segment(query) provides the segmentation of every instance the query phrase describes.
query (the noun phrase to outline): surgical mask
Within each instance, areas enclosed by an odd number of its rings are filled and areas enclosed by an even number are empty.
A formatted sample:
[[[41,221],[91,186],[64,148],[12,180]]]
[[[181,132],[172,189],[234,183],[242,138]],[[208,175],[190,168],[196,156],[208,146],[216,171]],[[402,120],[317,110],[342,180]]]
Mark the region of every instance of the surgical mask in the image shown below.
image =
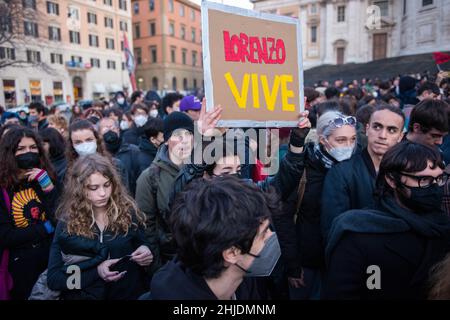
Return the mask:
[[[148,119],[148,117],[143,115],[139,115],[134,118],[134,121],[137,127],[141,127],[144,126]]]
[[[96,141],[93,141],[89,142],[84,142],[73,147],[79,156],[83,156],[90,155],[96,153],[97,149],[97,145]]]
[[[34,115],[30,115],[29,117],[28,115],[28,120],[30,123],[33,122],[37,122],[39,118],[38,116]]]
[[[21,154],[15,157],[17,162],[17,164],[20,169],[25,169],[25,170],[29,169],[36,168],[39,166],[40,162],[40,158],[38,153],[34,152],[26,152],[28,153]]]
[[[435,183],[426,188],[403,186],[410,190],[410,197],[408,198],[402,195],[401,194],[402,202],[413,211],[417,213],[423,213],[438,212],[441,210],[441,206],[444,193],[444,186],[440,186]]]
[[[350,146],[352,147],[337,147],[333,148],[327,152],[334,158],[334,159],[340,162],[351,158],[352,155],[354,150],[354,146]]]
[[[278,261],[281,255],[281,251],[280,247],[276,233],[273,233],[266,242],[263,248],[259,254],[255,255],[248,253],[255,258],[249,268],[246,270],[237,265],[241,269],[245,272],[245,277],[264,277],[269,276],[272,272]]]
[[[124,98],[118,98],[117,101],[118,104],[120,105],[124,104],[125,100]]]
[[[129,125],[128,121],[122,120],[120,123],[120,129],[123,131],[129,129]]]
[[[156,118],[158,115],[158,110],[154,109],[150,111],[150,116],[154,118]]]

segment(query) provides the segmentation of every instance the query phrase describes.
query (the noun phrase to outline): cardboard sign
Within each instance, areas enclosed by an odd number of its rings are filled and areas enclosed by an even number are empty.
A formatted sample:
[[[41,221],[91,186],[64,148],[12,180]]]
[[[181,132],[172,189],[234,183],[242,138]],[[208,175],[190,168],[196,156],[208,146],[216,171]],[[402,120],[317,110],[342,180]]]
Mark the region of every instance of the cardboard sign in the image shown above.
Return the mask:
[[[223,106],[222,119],[218,124],[219,127],[293,127],[297,125],[299,112],[304,110],[303,91],[303,76],[300,23],[298,19],[287,17],[266,14],[204,1],[202,5],[202,33],[205,87],[205,93],[207,101],[207,110],[211,110],[215,104]]]

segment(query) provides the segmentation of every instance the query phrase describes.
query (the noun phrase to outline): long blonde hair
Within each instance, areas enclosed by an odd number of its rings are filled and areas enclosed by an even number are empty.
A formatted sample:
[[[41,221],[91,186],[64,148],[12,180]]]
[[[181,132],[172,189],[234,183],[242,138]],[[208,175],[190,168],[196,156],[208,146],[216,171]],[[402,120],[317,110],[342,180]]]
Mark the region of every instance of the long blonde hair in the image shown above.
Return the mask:
[[[92,205],[87,196],[87,190],[88,180],[91,175],[97,173],[101,174],[111,182],[112,188],[112,193],[107,205],[107,224],[106,229],[112,232],[117,236],[119,234],[127,234],[131,227],[145,226],[145,216],[138,209],[136,204],[124,188],[116,171],[109,159],[98,154],[85,156],[79,157],[70,169],[67,177],[62,201],[57,211],[58,218],[67,223],[67,231],[69,235],[82,236],[93,239],[95,234],[93,227],[95,223],[94,213]]]

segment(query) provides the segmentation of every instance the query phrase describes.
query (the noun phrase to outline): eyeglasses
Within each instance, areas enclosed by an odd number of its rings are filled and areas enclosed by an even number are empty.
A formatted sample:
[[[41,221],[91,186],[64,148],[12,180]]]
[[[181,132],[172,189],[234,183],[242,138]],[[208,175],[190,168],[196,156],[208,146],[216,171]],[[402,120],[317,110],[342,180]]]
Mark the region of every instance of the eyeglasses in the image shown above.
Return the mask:
[[[409,177],[414,179],[418,182],[418,186],[421,188],[427,188],[431,186],[434,183],[441,187],[445,185],[447,183],[449,175],[446,173],[442,173],[444,174],[437,176],[439,177],[425,176],[416,176],[404,173],[401,173],[401,175]]]
[[[349,125],[355,127],[357,122],[356,118],[352,116],[348,116],[343,118],[339,117],[332,120],[330,120],[329,125],[333,125],[334,127],[339,128],[345,125]]]

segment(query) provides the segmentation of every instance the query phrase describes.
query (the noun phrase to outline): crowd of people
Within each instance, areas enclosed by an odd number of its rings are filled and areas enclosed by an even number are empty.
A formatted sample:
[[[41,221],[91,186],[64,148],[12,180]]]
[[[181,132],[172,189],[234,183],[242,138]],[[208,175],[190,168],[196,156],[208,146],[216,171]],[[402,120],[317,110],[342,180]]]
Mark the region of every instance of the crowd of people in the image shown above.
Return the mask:
[[[245,134],[247,128],[216,128],[224,109],[220,105],[207,112],[203,98],[171,92],[162,98],[154,91],[136,91],[129,97],[119,91],[111,101],[95,101],[88,105],[75,104],[69,114],[35,101],[26,110],[14,113],[1,109],[0,152],[0,300],[87,300],[184,299],[188,300],[331,299],[450,299],[450,185],[447,165],[450,160],[450,77],[443,71],[436,75],[420,77],[405,75],[384,81],[365,79],[348,83],[321,81],[313,87],[304,87],[305,110],[299,114],[297,127],[280,129],[280,146],[268,145]],[[274,175],[266,176],[257,150],[278,147],[279,169]],[[193,161],[196,151],[202,152],[219,141],[221,150],[213,155],[213,161]],[[232,131],[232,139],[223,139]]]

